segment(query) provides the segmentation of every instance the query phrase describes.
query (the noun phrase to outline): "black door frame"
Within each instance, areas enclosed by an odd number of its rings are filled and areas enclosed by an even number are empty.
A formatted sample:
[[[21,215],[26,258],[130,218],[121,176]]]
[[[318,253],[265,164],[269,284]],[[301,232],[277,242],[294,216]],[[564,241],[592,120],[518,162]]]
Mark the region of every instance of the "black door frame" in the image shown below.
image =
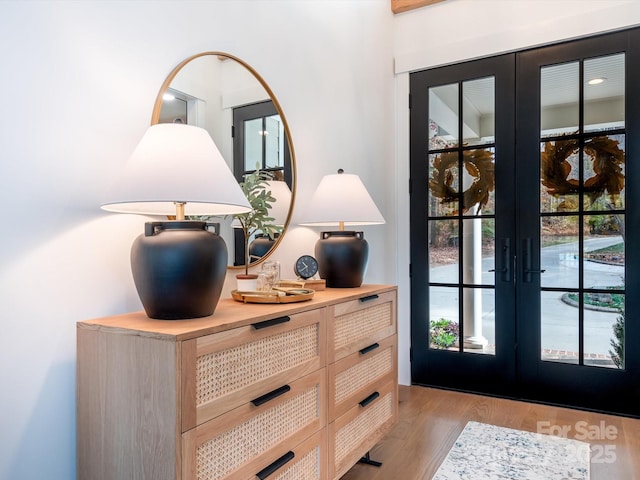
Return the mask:
[[[274,103],[270,100],[264,101],[233,108],[233,125],[232,129],[234,160],[234,174],[238,182],[242,182],[245,174],[249,173],[254,171],[253,166],[249,170],[245,169],[245,157],[244,153],[245,139],[244,123],[247,121],[277,115],[279,113]],[[282,169],[283,179],[291,189],[292,179],[292,174],[291,157],[288,140],[284,142],[284,168]],[[263,158],[260,159],[260,166],[261,170],[269,171],[265,164],[264,153],[265,149],[263,147]]]

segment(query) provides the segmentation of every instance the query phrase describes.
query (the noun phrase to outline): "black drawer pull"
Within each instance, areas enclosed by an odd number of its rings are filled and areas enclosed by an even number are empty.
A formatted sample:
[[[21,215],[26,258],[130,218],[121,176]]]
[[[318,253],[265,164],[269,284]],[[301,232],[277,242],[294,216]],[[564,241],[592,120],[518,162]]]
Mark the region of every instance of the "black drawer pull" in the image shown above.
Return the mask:
[[[279,325],[277,324],[285,323],[290,321],[290,317],[288,316],[282,316],[284,317],[280,317],[273,319],[264,321],[252,324],[252,327],[257,330],[258,329],[266,328],[272,326]]]
[[[359,353],[362,355],[364,355],[376,349],[380,346],[378,343],[375,343],[360,350],[359,349]]]
[[[359,403],[360,407],[365,407],[371,403],[375,400],[380,396],[379,392],[376,391],[360,402]]]
[[[265,468],[256,474],[256,475],[260,480],[264,480],[295,457],[295,452],[289,451],[281,457]]]
[[[360,298],[359,301],[362,303],[369,301],[374,300],[379,298],[379,295],[375,294],[373,295],[371,295]]]
[[[255,406],[259,406],[288,392],[292,389],[289,385],[284,385],[253,400],[251,402]]]

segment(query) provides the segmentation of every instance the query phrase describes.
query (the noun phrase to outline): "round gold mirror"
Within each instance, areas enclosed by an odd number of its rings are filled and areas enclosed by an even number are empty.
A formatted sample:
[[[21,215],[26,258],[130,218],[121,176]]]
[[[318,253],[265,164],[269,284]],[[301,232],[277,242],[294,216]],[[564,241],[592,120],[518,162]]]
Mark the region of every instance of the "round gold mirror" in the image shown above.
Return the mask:
[[[287,122],[278,100],[261,76],[245,62],[230,54],[212,51],[200,53],[186,59],[174,68],[162,85],[155,102],[151,124],[162,123],[186,123],[206,128],[239,182],[258,169],[269,177],[267,188],[275,200],[271,204],[268,216],[274,219],[271,223],[282,231],[270,236],[257,231],[247,243],[236,219],[225,217],[215,219],[220,225],[220,233],[227,244],[230,268],[244,268],[246,249],[249,245],[249,266],[257,265],[271,255],[282,240],[289,224],[295,198],[296,172],[294,151]]]

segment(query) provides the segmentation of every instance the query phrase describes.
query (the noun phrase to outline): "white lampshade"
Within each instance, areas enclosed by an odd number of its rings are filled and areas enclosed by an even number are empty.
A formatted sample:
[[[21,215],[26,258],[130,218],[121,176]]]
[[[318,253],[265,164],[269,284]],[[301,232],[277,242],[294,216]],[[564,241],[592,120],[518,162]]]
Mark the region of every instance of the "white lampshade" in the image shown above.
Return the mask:
[[[112,212],[154,215],[176,215],[176,203],[185,203],[185,215],[224,215],[247,212],[251,210],[249,203],[220,152],[207,131],[198,127],[182,124],[155,124],[147,130],[131,156],[122,177],[112,192],[108,201],[101,208]]]
[[[271,202],[271,207],[269,211],[269,216],[274,218],[273,225],[280,226],[284,226],[285,224],[290,210],[292,193],[285,181],[274,181],[276,180],[266,182],[266,191],[271,191],[271,196],[275,198],[275,202]]]
[[[306,226],[365,225],[384,224],[385,220],[372,199],[358,175],[342,173],[338,173],[324,176],[319,184],[312,197],[301,224]]]

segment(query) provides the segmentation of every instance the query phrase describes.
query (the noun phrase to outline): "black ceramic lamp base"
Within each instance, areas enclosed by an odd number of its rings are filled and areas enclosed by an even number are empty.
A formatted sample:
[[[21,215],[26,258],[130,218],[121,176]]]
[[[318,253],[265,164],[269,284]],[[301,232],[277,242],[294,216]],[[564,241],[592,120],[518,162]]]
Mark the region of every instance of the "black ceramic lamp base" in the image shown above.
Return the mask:
[[[249,249],[250,263],[263,257],[268,253],[269,253],[274,246],[276,239],[280,236],[276,232],[273,239],[267,235],[261,234],[256,235],[255,239],[251,243]]]
[[[326,280],[327,288],[348,288],[359,287],[362,283],[368,260],[368,244],[364,237],[363,232],[346,231],[321,232],[321,237],[317,242],[315,248],[315,255],[318,262],[318,269],[320,277]]]
[[[134,282],[145,311],[150,318],[165,320],[175,320],[202,317],[212,315],[217,305],[225,279],[228,256],[226,244],[220,236],[206,229],[214,224],[195,221],[167,221],[165,222],[146,222],[145,233],[135,239],[131,252],[131,263]]]

